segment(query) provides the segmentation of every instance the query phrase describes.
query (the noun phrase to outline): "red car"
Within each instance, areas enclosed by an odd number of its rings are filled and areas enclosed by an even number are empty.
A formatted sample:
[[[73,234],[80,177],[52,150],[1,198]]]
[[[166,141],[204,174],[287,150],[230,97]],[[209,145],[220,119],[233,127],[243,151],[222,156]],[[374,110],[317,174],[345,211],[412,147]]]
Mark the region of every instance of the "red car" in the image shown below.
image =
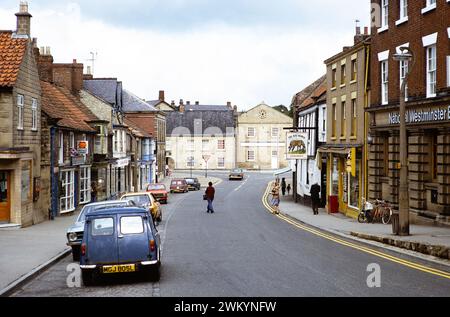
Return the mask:
[[[164,184],[149,184],[147,187],[147,192],[148,192],[152,193],[156,200],[161,203],[163,204],[167,204],[168,202],[168,193]]]
[[[171,193],[176,193],[174,192],[183,193],[187,193],[189,190],[188,185],[185,179],[175,179],[171,181],[170,190]]]

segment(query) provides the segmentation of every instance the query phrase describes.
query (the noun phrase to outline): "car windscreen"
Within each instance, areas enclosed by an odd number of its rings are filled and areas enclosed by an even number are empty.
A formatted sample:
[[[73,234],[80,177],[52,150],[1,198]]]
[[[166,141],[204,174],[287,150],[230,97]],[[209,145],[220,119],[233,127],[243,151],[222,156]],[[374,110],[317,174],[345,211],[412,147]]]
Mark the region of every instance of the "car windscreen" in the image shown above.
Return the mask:
[[[166,189],[164,185],[149,185],[148,188],[149,191],[158,190],[164,190]]]
[[[144,206],[151,203],[148,195],[141,195],[137,196],[128,196],[123,199],[125,199],[131,201],[132,201],[138,206]]]
[[[93,219],[91,227],[92,229],[92,235],[95,236],[109,236],[113,234],[114,232],[114,219],[112,218],[96,218],[98,219]]]
[[[122,217],[120,221],[120,227],[121,233],[125,235],[128,234],[137,234],[144,233],[144,229],[143,220],[141,216],[129,216],[125,217]]]
[[[172,185],[183,185],[183,181],[172,181]]]
[[[189,184],[194,184],[195,182],[195,180],[193,179],[186,179],[186,182]]]
[[[233,170],[232,173],[242,173],[242,170]]]
[[[82,211],[78,217],[77,222],[84,222],[87,214],[99,210],[108,209],[106,208],[111,208],[126,207],[130,205],[127,200],[127,202],[119,203],[113,203],[109,204],[107,203],[99,205],[91,206],[85,206],[82,210]]]

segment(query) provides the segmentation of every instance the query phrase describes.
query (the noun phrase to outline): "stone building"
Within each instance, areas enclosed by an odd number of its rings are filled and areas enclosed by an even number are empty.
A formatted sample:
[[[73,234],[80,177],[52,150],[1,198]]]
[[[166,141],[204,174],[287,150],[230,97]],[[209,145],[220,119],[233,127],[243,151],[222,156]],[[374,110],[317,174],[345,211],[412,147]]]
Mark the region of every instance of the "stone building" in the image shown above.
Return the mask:
[[[47,217],[47,204],[50,196],[42,197],[40,190],[42,183],[48,181],[41,178],[41,92],[37,64],[33,52],[33,42],[30,37],[31,21],[31,15],[28,11],[28,5],[24,3],[20,5],[20,12],[16,14],[17,18],[17,31],[0,31],[0,223],[26,227],[44,221]]]
[[[413,222],[429,219],[438,222],[449,222],[450,208],[450,56],[450,2],[446,0],[428,1],[400,1],[406,5],[399,6],[397,2],[382,0],[373,0],[372,4],[381,8],[376,17],[380,23],[372,28],[371,76],[370,131],[369,199],[385,199],[397,208],[399,201],[399,143],[399,101],[401,97],[406,100],[409,172],[408,176],[410,215]],[[393,55],[400,52],[402,46],[408,46],[415,55],[415,63],[394,61]],[[406,96],[400,96],[400,87],[408,70],[412,71],[407,86]]]
[[[171,169],[182,170],[186,170],[190,169],[197,170],[203,169],[228,170],[235,167],[235,149],[236,151],[235,134],[236,124],[235,117],[236,113],[230,105],[202,105],[199,103],[192,104],[189,102],[185,103],[181,101],[177,111],[167,111],[167,140],[168,164]]]
[[[345,47],[343,51],[325,61],[327,72],[327,144],[319,149],[321,155],[327,157],[327,206],[329,212],[340,212],[350,217],[358,218],[363,196],[366,197],[366,187],[367,137],[366,139],[368,124],[365,109],[368,104],[369,97],[368,92],[368,79],[370,40],[367,27],[361,34],[361,29],[357,27],[353,46]]]
[[[239,113],[237,120],[237,124],[238,130],[236,139],[237,153],[237,166],[246,169],[269,170],[275,170],[285,168],[289,165],[286,159],[286,132],[284,128],[292,127],[292,118],[273,108],[264,103],[262,103],[245,112]]]

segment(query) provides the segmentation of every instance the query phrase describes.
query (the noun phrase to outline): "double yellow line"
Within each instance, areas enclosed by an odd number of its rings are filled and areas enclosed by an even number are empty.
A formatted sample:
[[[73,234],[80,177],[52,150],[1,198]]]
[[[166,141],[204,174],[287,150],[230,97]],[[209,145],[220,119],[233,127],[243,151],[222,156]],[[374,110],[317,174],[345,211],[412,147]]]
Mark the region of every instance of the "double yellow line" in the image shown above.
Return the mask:
[[[270,182],[262,199],[263,204],[269,212],[273,214],[280,219],[300,229],[311,233],[315,235],[348,247],[370,254],[401,265],[417,270],[438,276],[448,279],[450,279],[450,273],[432,268],[402,259],[370,248],[352,243],[336,237],[330,234],[325,233],[315,229],[308,227],[281,214],[275,215],[275,210],[269,205],[267,200],[269,196],[272,184]]]

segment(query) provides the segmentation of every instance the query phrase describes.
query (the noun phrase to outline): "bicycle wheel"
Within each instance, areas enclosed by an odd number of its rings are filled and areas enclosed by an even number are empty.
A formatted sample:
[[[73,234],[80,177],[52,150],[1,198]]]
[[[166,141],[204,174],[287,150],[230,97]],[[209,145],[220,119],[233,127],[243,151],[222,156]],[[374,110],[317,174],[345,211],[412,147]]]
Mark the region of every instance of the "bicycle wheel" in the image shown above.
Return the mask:
[[[391,222],[392,211],[391,208],[387,207],[388,208],[385,208],[382,218],[382,220],[383,224],[387,225],[388,224]]]
[[[358,217],[358,222],[360,223],[364,223],[368,220],[367,219],[363,213],[360,213]]]

